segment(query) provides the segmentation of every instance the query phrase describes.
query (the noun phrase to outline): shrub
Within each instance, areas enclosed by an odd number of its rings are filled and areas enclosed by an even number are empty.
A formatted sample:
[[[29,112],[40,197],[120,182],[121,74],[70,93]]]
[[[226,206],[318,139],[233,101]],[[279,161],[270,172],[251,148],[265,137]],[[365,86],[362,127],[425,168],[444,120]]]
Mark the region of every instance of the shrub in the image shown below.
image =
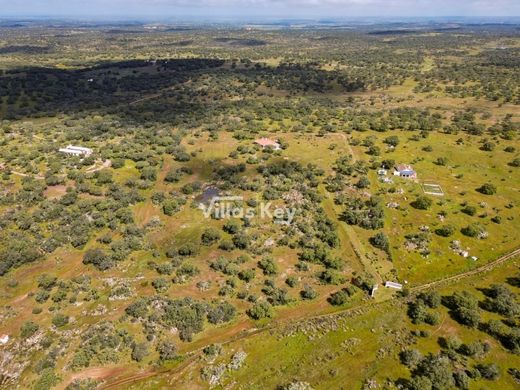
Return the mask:
[[[57,313],[52,319],[52,324],[57,327],[62,327],[68,324],[69,320],[69,317],[65,315]]]
[[[39,327],[37,324],[31,321],[26,321],[21,327],[21,337],[24,339],[28,338],[35,334],[38,331]]]
[[[481,147],[480,149],[484,151],[493,151],[495,149],[496,145],[494,143],[490,142],[485,142]]]
[[[444,237],[448,237],[454,234],[455,230],[455,227],[452,225],[445,225],[441,227],[436,229],[435,232],[438,235]]]
[[[306,285],[302,291],[301,290],[300,295],[303,299],[308,300],[310,300],[315,299],[318,295],[318,293],[311,287],[307,285]]]
[[[483,303],[483,308],[490,311],[496,312],[505,316],[512,317],[517,316],[520,312],[520,305],[517,301],[516,296],[508,287],[502,284],[493,284],[487,292],[486,294],[488,297]]]
[[[423,196],[418,196],[411,204],[414,208],[422,210],[426,210],[430,208],[433,202],[430,198]]]
[[[235,234],[239,232],[240,228],[240,224],[237,222],[233,220],[229,220],[224,224],[223,229],[226,232],[230,234]]]
[[[247,283],[254,279],[255,275],[255,271],[254,269],[251,269],[247,270],[243,270],[238,273],[238,276],[239,278]]]
[[[201,241],[203,245],[211,245],[217,241],[221,238],[220,232],[216,229],[211,227],[206,229],[205,229],[201,236]]]
[[[423,357],[421,353],[418,350],[414,349],[406,349],[408,350],[401,351],[399,355],[401,363],[411,369],[415,368],[422,359]]]
[[[88,249],[83,258],[83,264],[90,264],[94,265],[97,269],[102,270],[107,270],[113,266],[113,262],[112,258],[105,253],[102,249],[98,248]]]
[[[421,293],[418,295],[418,299],[422,301],[423,303],[431,308],[437,308],[441,303],[441,297],[437,292],[433,291],[428,291],[430,292],[425,292]]]
[[[244,233],[239,233],[235,235],[234,235],[232,240],[234,245],[239,249],[247,249],[250,243],[250,238]]]
[[[162,210],[163,208],[163,213],[168,216],[172,216],[173,215],[179,210],[179,206],[178,202],[174,199],[168,199],[163,202]]]
[[[222,239],[218,247],[222,250],[229,251],[233,250],[235,247],[235,246],[232,241],[227,239]]]
[[[461,229],[462,234],[463,234],[469,237],[476,237],[485,232],[484,228],[479,224],[478,223],[474,223],[467,226]]]
[[[132,360],[139,362],[143,360],[148,354],[148,348],[146,343],[135,343],[132,348],[132,351],[131,356]]]
[[[500,371],[497,365],[493,363],[489,363],[491,364],[479,364],[475,366],[476,369],[484,379],[491,380],[496,380],[498,379],[500,375]]]
[[[295,287],[298,283],[298,279],[294,276],[289,276],[285,281],[286,284],[291,287]]]
[[[436,165],[442,166],[446,166],[448,163],[448,159],[445,157],[439,157],[435,162]]]
[[[424,322],[430,325],[435,325],[439,324],[440,320],[440,316],[438,313],[434,312],[428,312],[424,317]]]
[[[370,182],[367,176],[362,176],[356,184],[356,187],[360,189],[368,188],[370,186]]]
[[[43,289],[46,290],[50,290],[55,286],[57,281],[57,277],[46,274],[41,274],[38,278],[38,287]]]
[[[222,348],[220,345],[216,344],[211,344],[205,347],[204,346],[203,353],[207,356],[217,356],[221,353],[222,349]]]
[[[467,205],[461,211],[466,214],[472,216],[474,216],[475,215],[477,211],[476,207]]]
[[[264,275],[275,275],[277,272],[277,267],[273,259],[269,257],[263,257],[258,263],[259,268],[263,271]]]
[[[327,269],[319,274],[319,279],[323,284],[337,285],[341,284],[345,282],[345,278],[340,274],[339,273],[332,270]]]
[[[196,255],[199,251],[199,247],[195,244],[192,242],[188,242],[188,243],[181,245],[178,250],[178,254],[182,256],[192,256]]]
[[[417,301],[409,303],[407,313],[411,320],[413,324],[418,324],[424,321],[426,317],[427,313],[427,309],[423,302],[419,300],[417,300]]]
[[[366,272],[356,276],[353,280],[354,285],[365,291],[370,292],[371,292],[372,289],[375,283],[375,281],[372,275]]]
[[[451,296],[447,298],[445,303],[451,310],[452,316],[460,323],[474,328],[478,325],[480,320],[479,305],[478,300],[471,294],[466,291],[456,292]]]
[[[47,390],[52,388],[56,386],[60,382],[61,378],[55,373],[53,368],[49,367],[42,370],[38,379],[35,383],[33,387],[34,390]]]
[[[257,320],[265,318],[270,318],[273,314],[272,307],[269,303],[265,302],[260,302],[258,303],[257,303],[251,308],[247,310],[247,314],[253,319]]]
[[[476,190],[479,192],[486,195],[491,195],[496,194],[497,190],[496,186],[490,183],[485,183],[487,184],[484,184]]]
[[[236,310],[234,306],[226,302],[223,302],[209,309],[207,316],[208,321],[213,324],[225,323],[230,321],[234,318],[236,314]]]
[[[341,290],[334,293],[332,293],[328,299],[329,303],[335,306],[338,306],[343,305],[348,302],[349,297],[348,293],[342,290]]]
[[[398,146],[399,142],[399,140],[398,136],[397,136],[393,135],[395,136],[390,136],[386,138],[385,138],[383,142],[387,144],[395,147]]]
[[[373,246],[382,250],[386,252],[388,252],[390,248],[389,243],[388,237],[382,232],[379,232],[374,236],[370,238],[370,242]]]
[[[157,278],[152,281],[152,285],[158,293],[159,292],[164,292],[168,289],[169,285],[169,281],[167,279],[163,278]]]
[[[174,343],[170,341],[166,340],[163,341],[162,341],[157,345],[156,349],[159,354],[159,359],[162,361],[172,360],[176,358],[177,354],[177,349]]]

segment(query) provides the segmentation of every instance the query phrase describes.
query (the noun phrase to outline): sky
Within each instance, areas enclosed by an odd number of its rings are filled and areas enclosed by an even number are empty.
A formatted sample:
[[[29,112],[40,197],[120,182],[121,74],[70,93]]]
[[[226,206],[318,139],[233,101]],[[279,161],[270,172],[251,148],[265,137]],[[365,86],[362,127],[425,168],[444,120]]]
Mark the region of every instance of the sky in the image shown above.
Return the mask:
[[[394,17],[431,17],[454,16],[483,17],[506,16],[520,16],[520,0],[0,0],[0,17],[27,16],[72,17],[86,18],[93,17],[130,17],[138,19],[156,18],[161,19],[171,18],[175,19],[190,18],[205,20],[229,18],[245,20],[263,18],[279,19],[318,18]]]

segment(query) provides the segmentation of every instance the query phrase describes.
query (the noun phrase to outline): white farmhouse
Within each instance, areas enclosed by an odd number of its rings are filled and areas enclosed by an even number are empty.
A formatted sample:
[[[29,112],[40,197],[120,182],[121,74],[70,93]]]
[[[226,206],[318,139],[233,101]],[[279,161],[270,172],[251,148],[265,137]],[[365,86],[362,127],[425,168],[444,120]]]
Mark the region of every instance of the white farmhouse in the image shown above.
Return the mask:
[[[4,334],[0,336],[0,345],[5,345],[9,340],[9,336],[6,334]]]
[[[93,152],[93,150],[89,148],[78,146],[69,145],[65,148],[60,148],[59,151],[60,152],[70,155],[80,156],[84,156],[86,157],[90,156]]]

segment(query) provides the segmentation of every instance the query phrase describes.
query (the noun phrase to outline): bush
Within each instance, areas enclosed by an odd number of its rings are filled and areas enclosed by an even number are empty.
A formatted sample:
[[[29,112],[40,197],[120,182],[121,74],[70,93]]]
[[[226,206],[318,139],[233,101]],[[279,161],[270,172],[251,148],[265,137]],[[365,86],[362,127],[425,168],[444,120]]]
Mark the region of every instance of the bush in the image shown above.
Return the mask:
[[[56,314],[52,319],[52,324],[57,327],[62,327],[68,324],[69,322],[69,317],[65,315],[61,314]]]
[[[399,355],[401,363],[411,369],[415,368],[422,359],[423,357],[421,353],[418,350],[414,349],[408,349],[403,351],[399,353]]]
[[[466,291],[456,292],[451,296],[447,298],[445,303],[451,310],[451,314],[459,323],[475,328],[478,326],[480,320],[479,305],[478,300],[471,294]]]
[[[391,146],[395,146],[394,147],[398,146],[399,142],[399,140],[398,136],[393,135],[395,136],[390,136],[386,138],[385,138],[383,142]]]
[[[315,299],[318,295],[318,293],[311,287],[307,285],[306,285],[302,291],[301,290],[300,295],[303,299],[308,300],[310,300]]]
[[[174,199],[168,199],[163,202],[162,210],[163,208],[163,213],[168,216],[172,216],[173,215],[179,210],[179,206],[178,202]]]
[[[493,363],[489,364],[479,364],[475,366],[476,370],[480,373],[481,377],[488,380],[496,380],[498,379],[500,375],[500,371],[497,365]]]
[[[229,220],[224,224],[223,229],[226,232],[230,234],[235,234],[239,232],[240,228],[240,224],[237,222],[233,220]]]
[[[207,246],[211,245],[217,241],[221,238],[220,232],[216,229],[211,227],[206,229],[205,229],[201,236],[201,241],[203,245],[207,245]]]
[[[28,338],[35,334],[38,331],[39,327],[37,324],[31,321],[26,321],[21,327],[21,337],[24,339]]]
[[[159,359],[162,361],[172,360],[176,358],[177,354],[177,350],[175,344],[172,342],[167,340],[163,340],[165,341],[161,341],[157,346],[156,349],[159,354]]]
[[[255,271],[254,269],[251,269],[247,270],[243,270],[238,273],[238,278],[248,283],[255,278]]]
[[[373,277],[370,273],[365,272],[363,273],[358,275],[354,277],[353,281],[354,285],[363,290],[370,293],[375,283],[375,281]]]
[[[345,278],[342,275],[335,271],[327,269],[319,274],[318,278],[322,283],[332,285],[337,285],[341,284],[345,282]]]
[[[435,162],[436,165],[442,166],[446,166],[448,163],[448,159],[445,157],[439,157]]]
[[[455,227],[452,225],[445,225],[441,227],[436,229],[435,232],[438,235],[444,237],[448,237],[454,234],[455,230]]]
[[[475,215],[477,211],[476,207],[467,205],[469,206],[465,206],[461,211],[466,214],[472,216],[474,216]]]
[[[431,308],[437,308],[441,303],[441,297],[437,292],[433,291],[428,291],[430,292],[425,292],[421,293],[418,295],[418,299],[422,301],[423,303]]]
[[[265,302],[260,302],[258,303],[257,303],[251,308],[247,310],[247,314],[253,319],[257,320],[265,318],[271,318],[273,314],[272,306],[269,303]]]
[[[44,368],[41,372],[39,377],[33,387],[34,390],[47,390],[52,388],[56,386],[60,382],[61,378],[55,373],[53,368],[49,367],[48,368]]]
[[[94,265],[97,269],[102,270],[106,270],[110,268],[114,265],[112,258],[106,254],[102,249],[98,248],[88,249],[83,258],[83,264],[90,264]]]
[[[259,268],[263,271],[264,275],[275,275],[277,272],[277,267],[273,259],[269,257],[263,257],[258,263]]]
[[[474,223],[467,226],[461,229],[461,233],[469,237],[476,237],[485,232],[484,228],[479,224],[478,223]]]
[[[497,190],[496,186],[490,183],[485,183],[487,184],[484,184],[476,190],[479,192],[486,195],[491,195],[496,194]]]
[[[334,293],[332,293],[328,299],[329,303],[335,306],[338,306],[343,305],[347,303],[350,296],[348,292],[343,289]]]
[[[206,356],[210,356],[212,357],[220,355],[222,348],[220,345],[216,344],[211,344],[205,347],[204,346],[203,352]]]
[[[235,247],[235,246],[232,241],[227,239],[223,239],[220,243],[218,247],[222,250],[229,251],[233,250]]]
[[[57,281],[57,277],[46,274],[41,274],[38,278],[38,287],[43,289],[46,290],[50,290],[55,286]]]
[[[193,256],[199,253],[199,247],[195,244],[191,242],[189,242],[179,247],[178,252],[179,255],[184,256]]]
[[[152,285],[157,292],[164,292],[169,288],[169,284],[170,284],[168,280],[164,278],[157,278],[152,281]]]
[[[388,237],[382,232],[379,232],[374,236],[370,238],[370,242],[373,246],[382,250],[386,252],[388,252],[390,248]]]
[[[232,240],[234,245],[239,249],[247,249],[250,243],[250,239],[246,234],[242,233],[237,233],[239,234],[234,235]]]
[[[368,188],[370,186],[370,182],[367,176],[362,176],[356,184],[356,187],[360,189]]]
[[[288,276],[290,277],[286,278],[285,283],[290,287],[295,287],[298,283],[298,279],[294,276]]]
[[[512,317],[520,314],[520,305],[517,301],[516,296],[508,287],[502,284],[494,284],[487,290],[486,295],[489,297],[483,302],[482,307],[487,310],[491,311],[496,312],[505,316]]]
[[[430,325],[435,325],[439,324],[440,320],[440,316],[438,313],[434,312],[429,312],[428,314],[427,312],[424,318],[424,322]]]
[[[139,362],[143,360],[148,354],[148,348],[146,343],[135,343],[132,348],[132,351],[131,356],[132,360]]]
[[[212,324],[216,324],[228,322],[232,320],[236,314],[236,310],[234,306],[226,302],[224,302],[219,304],[214,307],[209,309],[207,316],[208,321]]]
[[[423,196],[418,196],[411,204],[414,208],[422,210],[426,210],[430,208],[433,202],[430,198]]]
[[[484,151],[493,151],[495,149],[496,145],[494,143],[490,142],[485,142],[481,147],[480,149]]]
[[[413,324],[418,324],[424,321],[426,317],[427,313],[427,309],[425,305],[421,300],[417,300],[417,301],[409,303],[407,313],[411,320]]]

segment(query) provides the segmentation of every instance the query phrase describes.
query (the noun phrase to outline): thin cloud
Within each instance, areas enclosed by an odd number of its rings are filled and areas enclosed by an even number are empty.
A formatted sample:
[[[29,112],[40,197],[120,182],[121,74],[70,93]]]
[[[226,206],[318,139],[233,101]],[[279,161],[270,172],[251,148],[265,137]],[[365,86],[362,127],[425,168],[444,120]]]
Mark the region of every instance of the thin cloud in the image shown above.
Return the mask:
[[[267,17],[325,17],[388,16],[511,16],[520,15],[520,2],[516,0],[389,0],[125,0],[0,0],[0,7],[3,15],[69,15],[73,16],[92,15],[160,15],[164,17],[184,15],[200,16],[202,18],[210,18],[215,15],[222,16],[226,15],[252,17],[259,15]]]

